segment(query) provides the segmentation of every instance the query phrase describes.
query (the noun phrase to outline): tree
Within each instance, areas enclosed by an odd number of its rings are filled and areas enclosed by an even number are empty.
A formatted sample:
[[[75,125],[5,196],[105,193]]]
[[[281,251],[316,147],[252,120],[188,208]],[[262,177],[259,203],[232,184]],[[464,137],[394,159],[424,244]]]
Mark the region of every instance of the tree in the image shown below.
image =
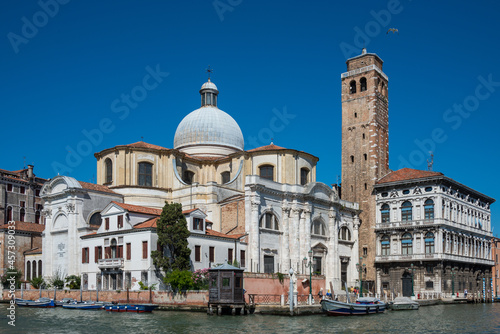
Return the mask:
[[[157,222],[158,245],[165,251],[153,251],[151,254],[154,265],[167,273],[173,270],[177,270],[181,271],[190,269],[190,255],[191,251],[188,246],[188,238],[190,234],[187,226],[187,222],[182,212],[182,205],[179,203],[170,203],[165,202],[161,215]]]
[[[19,289],[21,280],[22,274],[21,270],[20,270],[16,268],[12,269],[8,269],[7,273],[1,276],[0,277],[1,282],[3,286],[5,289],[9,289],[11,286],[12,278],[14,278],[15,279],[14,284],[17,289],[18,287]]]
[[[43,277],[39,276],[41,277],[36,277],[30,280],[30,283],[34,289],[39,289],[41,287],[45,286],[46,284],[43,278]]]
[[[70,275],[65,278],[66,283],[70,290],[71,289],[80,289],[81,283],[81,277],[76,275]]]

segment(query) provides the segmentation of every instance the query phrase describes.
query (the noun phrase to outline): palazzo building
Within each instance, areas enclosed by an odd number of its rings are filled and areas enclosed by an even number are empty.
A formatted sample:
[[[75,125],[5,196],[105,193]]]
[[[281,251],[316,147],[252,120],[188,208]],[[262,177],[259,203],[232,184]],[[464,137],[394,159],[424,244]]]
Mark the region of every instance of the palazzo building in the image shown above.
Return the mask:
[[[404,168],[393,172],[378,180],[374,188],[376,199],[376,253],[377,293],[391,292],[405,296],[420,295],[431,293],[459,294],[463,296],[465,289],[470,294],[483,292],[483,279],[486,287],[486,292],[491,299],[492,260],[492,239],[490,206],[495,200],[448,177],[439,172],[425,171]]]

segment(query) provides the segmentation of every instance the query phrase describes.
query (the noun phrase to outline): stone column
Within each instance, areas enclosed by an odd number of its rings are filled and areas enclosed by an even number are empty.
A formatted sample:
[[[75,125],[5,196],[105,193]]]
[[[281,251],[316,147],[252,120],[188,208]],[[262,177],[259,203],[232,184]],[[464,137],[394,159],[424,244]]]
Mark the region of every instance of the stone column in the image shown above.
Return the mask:
[[[306,241],[305,220],[305,212],[301,210],[300,214],[299,227],[299,238],[298,236],[299,244],[299,260],[303,259],[305,255],[307,258],[307,254],[308,248],[306,251]]]
[[[250,259],[253,264],[253,268],[251,268],[251,272],[257,272],[261,270],[260,265],[260,246],[259,223],[259,216],[260,200],[258,196],[254,196],[251,200],[251,212],[250,233],[249,237]]]
[[[288,273],[290,268],[290,258],[289,235],[289,218],[290,208],[286,206],[285,202],[282,207],[282,229],[283,233],[281,251],[281,267],[279,272]]]
[[[297,207],[295,205],[292,209],[292,229],[293,233],[291,241],[289,246],[290,246],[291,257],[292,267],[296,271],[302,272],[300,257],[300,245],[299,241],[301,237],[299,233],[299,223],[301,210]]]
[[[340,259],[338,251],[338,236],[336,222],[336,212],[332,207],[328,214],[329,219],[328,222],[328,236],[329,236],[327,260],[326,265],[327,263],[326,277],[327,280],[326,285],[329,289],[329,282],[332,282],[334,289],[338,289],[338,287],[340,280]]]
[[[306,253],[311,249],[311,223],[312,225],[311,218],[311,207],[308,205],[303,212],[304,222],[304,240],[305,238],[304,248],[303,252]]]

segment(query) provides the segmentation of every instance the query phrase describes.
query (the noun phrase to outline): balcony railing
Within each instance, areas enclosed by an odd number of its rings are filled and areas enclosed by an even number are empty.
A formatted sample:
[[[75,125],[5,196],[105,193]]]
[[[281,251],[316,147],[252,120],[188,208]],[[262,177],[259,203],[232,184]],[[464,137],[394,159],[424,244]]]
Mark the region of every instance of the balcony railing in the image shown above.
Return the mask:
[[[466,256],[460,255],[441,253],[422,253],[418,254],[414,254],[410,255],[406,254],[390,255],[377,255],[375,259],[376,263],[403,262],[408,262],[424,260],[447,260],[451,261],[485,265],[492,266],[494,265],[494,261],[489,259],[485,259]]]
[[[101,269],[108,269],[119,268],[123,268],[124,264],[124,259],[122,258],[111,258],[109,259],[99,259],[98,262],[98,267]]]
[[[456,222],[441,218],[436,218],[434,219],[423,219],[407,221],[400,221],[384,223],[377,223],[375,229],[376,230],[381,231],[389,229],[406,228],[410,226],[415,227],[420,227],[418,226],[426,227],[434,225],[438,225],[447,226],[460,229],[466,231],[473,233],[480,233],[486,236],[492,236],[492,232],[484,229],[480,229],[472,226]]]

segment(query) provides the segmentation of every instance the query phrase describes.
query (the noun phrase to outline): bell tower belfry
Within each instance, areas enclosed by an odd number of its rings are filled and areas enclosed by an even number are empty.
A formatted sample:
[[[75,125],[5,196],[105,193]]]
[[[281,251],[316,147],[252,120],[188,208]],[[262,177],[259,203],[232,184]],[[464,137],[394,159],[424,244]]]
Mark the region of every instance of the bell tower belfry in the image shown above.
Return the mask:
[[[342,104],[342,199],[359,203],[361,210],[359,232],[359,254],[366,266],[366,274],[363,279],[368,284],[363,286],[368,289],[371,282],[375,282],[375,273],[374,264],[376,247],[374,230],[375,224],[375,199],[372,193],[375,182],[389,172],[388,115],[388,77],[382,72],[383,60],[374,53],[368,53],[363,49],[362,54],[347,60],[347,72],[341,74],[342,88],[341,100]]]

